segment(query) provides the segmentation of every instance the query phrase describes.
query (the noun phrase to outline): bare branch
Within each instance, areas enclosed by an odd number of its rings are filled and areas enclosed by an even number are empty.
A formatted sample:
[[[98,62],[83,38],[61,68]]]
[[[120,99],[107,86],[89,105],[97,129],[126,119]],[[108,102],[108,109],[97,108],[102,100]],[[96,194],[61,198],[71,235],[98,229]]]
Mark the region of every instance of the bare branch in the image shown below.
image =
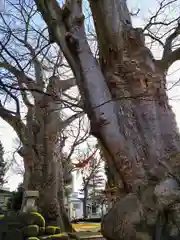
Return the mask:
[[[42,66],[40,62],[37,57],[37,55],[35,51],[31,45],[32,44],[28,43],[28,36],[29,26],[30,20],[32,16],[31,15],[33,9],[33,5],[30,12],[29,12],[27,20],[26,20],[21,11],[21,16],[23,17],[24,21],[24,22],[26,26],[24,37],[24,39],[19,38],[17,35],[12,32],[10,28],[6,22],[3,17],[3,14],[2,17],[3,21],[5,25],[13,37],[21,43],[29,50],[32,57],[32,61],[34,64],[35,73],[35,77],[37,84],[37,88],[42,91],[43,91],[44,84],[43,83],[43,77],[42,70],[43,72]],[[36,12],[33,13],[33,14],[34,15]],[[6,48],[5,51],[7,52]],[[9,52],[8,54],[10,55]],[[22,71],[22,68],[21,69]]]
[[[178,23],[178,25],[174,32],[169,36],[167,37],[164,48],[163,54],[163,58],[165,58],[172,53],[172,43],[175,38],[180,34],[180,23]]]
[[[75,151],[76,147],[79,146],[79,145],[87,140],[89,136],[89,132],[88,129],[86,130],[83,129],[84,125],[84,121],[83,123],[84,117],[80,117],[78,120],[77,127],[77,134],[74,136],[70,135],[69,137],[74,139],[73,143],[70,144],[71,147],[67,157],[68,161],[70,159],[72,155]],[[82,129],[84,133],[81,137],[82,131]],[[74,133],[73,129],[72,132],[73,133]]]
[[[136,12],[130,12],[130,15],[133,16],[137,16],[139,14],[140,10],[139,7]]]
[[[72,107],[83,109],[81,110],[84,110],[84,106],[83,99],[80,97],[75,98],[66,93],[63,93],[63,96],[70,100],[70,103],[68,100],[64,99],[63,100],[64,105],[65,105],[70,108],[70,104]]]
[[[67,119],[63,121],[60,125],[61,125],[61,129],[63,129],[67,127],[69,125],[76,119],[84,115],[84,112],[81,112],[77,113],[73,115]]]
[[[152,33],[149,31],[149,32],[144,34],[145,37],[150,37],[152,40],[157,41],[164,49],[164,43],[157,37]]]
[[[15,56],[12,55],[9,50],[8,51],[4,44],[0,41],[0,45],[2,49],[1,52],[1,56],[5,61],[5,59],[2,54],[3,50],[4,51],[8,54],[7,55],[11,57],[17,65],[20,70],[23,71],[22,67],[21,66],[15,57]]]
[[[162,0],[159,5],[159,7],[154,15],[152,15],[149,21],[145,27],[144,27],[143,31],[149,30],[153,25],[157,25],[160,24],[168,26],[169,25],[172,23],[172,21],[168,22],[169,23],[164,22],[156,21],[157,18],[161,11],[162,11],[168,6],[177,1],[178,0],[174,0],[168,1],[166,4],[166,0]],[[179,19],[174,19],[173,22],[176,21]]]
[[[25,47],[28,47],[26,48],[30,51],[32,58],[32,62],[34,63],[35,73],[35,77],[37,84],[37,88],[41,91],[43,91],[44,86],[43,75],[43,69],[41,64],[37,57],[37,53],[36,55],[35,51],[31,45],[26,41],[21,39],[14,35],[13,35],[19,42],[23,43]]]
[[[14,115],[12,114],[14,113],[8,110],[3,107],[2,103],[0,103],[0,117],[8,123],[9,123],[10,126],[15,130],[18,135],[18,136],[22,143],[23,142],[25,141],[25,127],[26,129],[25,125],[20,118],[20,116]]]
[[[27,90],[31,91],[34,98],[36,98],[37,94],[37,92],[43,93],[42,92],[42,91],[38,89],[37,85],[29,76],[25,75],[25,73],[24,72],[19,70],[6,61],[7,62],[0,62],[0,68],[3,68],[7,70],[13,74],[17,79],[20,86],[19,86],[21,90]],[[24,87],[23,86],[24,83],[27,87],[27,89]],[[26,93],[23,93],[23,100],[24,98],[24,94]],[[25,105],[27,103],[26,101]]]
[[[34,88],[30,89],[32,88],[22,87],[16,87],[17,84],[10,84],[12,85],[4,83],[2,84],[7,88],[19,91],[23,91],[22,92],[24,91],[33,93],[34,92],[41,93],[42,95],[53,96],[51,94],[44,92],[41,91],[37,89]]]
[[[180,47],[173,51],[172,48],[172,43],[174,39],[180,35],[180,24],[178,21],[178,25],[175,29],[167,38],[164,45],[164,49],[162,58],[159,62],[158,60],[157,62],[160,66],[162,68],[166,70],[172,65],[175,61],[180,59]]]
[[[19,116],[20,118],[20,106],[19,101],[17,97],[11,93],[11,92],[5,85],[0,78],[0,87],[3,91],[7,93],[7,95],[9,95],[13,100],[14,98],[14,100],[16,104],[16,111],[15,115]]]
[[[52,76],[49,78],[50,82],[52,81],[56,81],[57,86],[58,85],[57,87],[59,92],[64,92],[66,91],[70,88],[75,86],[76,85],[76,81],[75,78],[70,78],[66,80],[59,80],[61,79],[57,76]]]

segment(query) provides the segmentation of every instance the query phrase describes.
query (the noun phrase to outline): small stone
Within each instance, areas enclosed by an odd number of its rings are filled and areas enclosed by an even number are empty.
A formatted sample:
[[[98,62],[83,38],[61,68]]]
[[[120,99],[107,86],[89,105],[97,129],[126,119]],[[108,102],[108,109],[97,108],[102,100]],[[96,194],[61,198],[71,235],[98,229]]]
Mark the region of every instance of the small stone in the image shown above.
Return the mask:
[[[39,226],[35,225],[31,225],[24,227],[23,232],[26,237],[35,237],[39,235]]]
[[[45,231],[46,234],[51,235],[57,234],[60,233],[60,228],[55,226],[46,226]]]
[[[54,226],[46,226],[45,231],[46,234],[51,235],[55,234],[56,231],[56,227]]]

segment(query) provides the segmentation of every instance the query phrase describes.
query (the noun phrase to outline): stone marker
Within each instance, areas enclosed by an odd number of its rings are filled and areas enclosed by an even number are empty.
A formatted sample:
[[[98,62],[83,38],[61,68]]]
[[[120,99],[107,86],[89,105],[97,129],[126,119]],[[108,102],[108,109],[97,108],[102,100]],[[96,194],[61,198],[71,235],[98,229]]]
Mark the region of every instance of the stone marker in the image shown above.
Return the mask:
[[[27,190],[29,191],[25,191],[24,194],[24,202],[22,211],[25,212],[33,211],[37,211],[36,201],[39,196],[39,192],[37,191],[33,191]]]

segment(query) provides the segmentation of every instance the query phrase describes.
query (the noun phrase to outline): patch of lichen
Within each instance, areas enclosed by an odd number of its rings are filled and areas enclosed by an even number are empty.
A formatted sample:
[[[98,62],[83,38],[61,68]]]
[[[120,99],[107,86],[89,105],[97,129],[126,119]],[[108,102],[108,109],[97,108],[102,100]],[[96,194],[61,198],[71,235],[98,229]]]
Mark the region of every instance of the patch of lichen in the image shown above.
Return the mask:
[[[25,227],[24,226],[23,233],[24,235],[28,237],[37,237],[39,234],[39,226],[35,225],[30,225]]]
[[[61,233],[60,232],[60,228],[56,226],[46,226],[45,231],[45,233],[52,235],[57,234]]]
[[[61,231],[60,227],[56,226],[49,226],[47,225],[43,216],[37,212],[22,212],[17,215],[18,214],[13,214],[7,218],[6,214],[5,217],[3,216],[6,220],[6,223],[10,222],[12,228],[12,223],[14,220],[13,231],[19,231],[18,234],[22,235],[23,239],[30,240],[67,240],[72,237],[70,233],[66,233],[66,232],[61,233]],[[77,227],[83,228],[88,226],[91,227],[99,226],[99,224],[77,224]],[[88,233],[87,229],[83,229],[83,232],[87,231],[87,233]],[[5,222],[2,218],[1,222]],[[1,238],[1,232],[0,234],[0,240]],[[8,232],[8,227],[7,230]]]
[[[40,213],[36,212],[32,212],[29,214],[31,214],[37,217],[37,218],[39,222],[38,226],[39,225],[41,227],[45,227],[45,219],[44,218]]]
[[[18,220],[18,221],[22,222],[24,226],[35,225],[36,225],[40,227],[45,227],[45,221],[42,215],[36,212],[23,212],[19,213],[16,217]]]
[[[69,239],[69,237],[67,233],[60,233],[58,234],[50,235],[45,239],[49,239],[54,240],[52,239],[57,240],[64,240]]]
[[[27,240],[41,240],[39,238],[35,237],[28,237]]]

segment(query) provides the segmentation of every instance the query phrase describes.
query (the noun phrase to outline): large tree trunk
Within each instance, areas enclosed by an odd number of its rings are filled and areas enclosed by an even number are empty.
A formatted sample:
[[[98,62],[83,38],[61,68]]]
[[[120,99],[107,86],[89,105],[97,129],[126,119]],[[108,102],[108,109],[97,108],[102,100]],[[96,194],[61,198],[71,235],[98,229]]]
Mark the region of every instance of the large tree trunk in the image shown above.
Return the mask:
[[[61,155],[62,155],[60,151],[62,150],[60,139],[60,132],[62,129],[59,111],[61,108],[59,90],[57,87],[57,79],[52,79],[49,84],[46,93],[39,98],[35,103],[34,106],[28,109],[26,132],[26,138],[21,154],[24,158],[25,172],[24,184],[26,189],[39,191],[38,210],[45,218],[48,224],[60,225],[62,230],[65,230],[64,221],[69,231],[68,219],[66,216],[64,205],[64,183],[62,162]]]
[[[45,218],[47,222],[47,224],[61,224],[61,228],[62,226],[60,210],[58,195],[58,191],[59,185],[57,178],[58,180],[58,174],[57,163],[55,159],[53,159],[49,160],[48,164],[45,165],[39,158],[33,158],[33,162],[32,167],[28,166],[25,171],[25,189],[34,190],[38,190],[39,192],[39,198],[37,202],[38,210]],[[27,176],[29,173],[29,177]],[[26,158],[25,161],[27,160]]]
[[[56,41],[65,53],[72,69],[76,65],[77,71],[73,69],[81,92],[85,100],[85,107],[91,123],[92,131],[102,145],[109,169],[116,176],[113,181],[117,187],[118,199],[113,207],[104,218],[102,224],[102,231],[105,237],[110,240],[129,239],[162,239],[180,236],[179,212],[180,208],[180,196],[178,175],[180,171],[180,164],[178,160],[180,151],[180,136],[177,129],[174,116],[169,105],[165,87],[166,83],[166,67],[153,59],[151,52],[146,48],[142,30],[133,28],[125,0],[89,0],[95,25],[100,53],[100,67],[94,58],[87,43],[83,21],[81,5],[80,0],[67,1],[69,11],[65,26],[69,32],[66,36],[71,57],[65,47],[63,40],[62,21],[53,28],[51,22],[51,17],[58,21],[60,12],[52,11],[55,1],[46,2],[46,5],[40,5],[40,1],[36,0],[40,11],[53,33]],[[71,56],[76,60],[76,64],[72,61]],[[80,68],[81,76],[77,75]]]
[[[60,210],[61,216],[61,218],[63,222],[61,225],[63,226],[62,232],[64,229],[64,231],[69,232],[73,232],[74,230],[70,222],[68,215],[67,215],[64,203],[65,196],[64,189],[64,181],[65,183],[64,179],[65,175],[62,173],[64,173],[63,168],[62,161],[59,161],[59,186],[58,197]],[[68,173],[65,174],[68,175]]]
[[[17,103],[17,112],[15,115],[5,108],[0,103],[1,116],[16,132],[23,147],[18,152],[23,157],[25,169],[24,184],[25,190],[38,190],[40,194],[38,202],[38,209],[44,216],[48,223],[60,224],[62,229],[69,231],[72,229],[64,207],[64,182],[69,181],[69,171],[67,171],[68,164],[61,155],[62,147],[65,140],[61,141],[62,130],[74,120],[82,114],[77,113],[65,120],[60,119],[60,112],[62,109],[62,93],[75,85],[75,79],[71,78],[67,80],[61,80],[56,76],[51,76],[46,87],[43,80],[43,72],[41,64],[34,54],[34,50],[30,46],[30,50],[33,59],[35,75],[35,80],[29,77],[8,62],[0,63],[0,67],[4,68],[14,75],[17,78],[20,90],[22,87],[21,96],[25,105],[26,105],[27,109],[26,123],[24,123],[19,112],[19,108]],[[31,93],[34,102],[31,103],[25,90],[23,83]],[[65,169],[67,173],[64,172]]]
[[[173,205],[174,202],[179,210],[180,204],[176,202],[180,195],[177,189],[176,183],[168,178],[168,173],[177,176],[180,170],[180,165],[177,160],[177,157],[180,152],[180,137],[176,125],[174,115],[170,106],[169,106],[165,88],[166,82],[165,76],[166,72],[158,66],[151,53],[145,46],[145,40],[141,29],[133,29],[125,1],[116,1],[99,1],[95,5],[94,1],[90,1],[100,49],[100,59],[101,67],[113,99],[115,99],[115,109],[118,121],[119,129],[123,140],[121,146],[125,151],[128,161],[124,161],[120,154],[119,159],[108,157],[109,163],[108,165],[112,172],[119,174],[119,180],[115,183],[119,190],[120,199],[103,219],[102,230],[105,236],[110,239],[127,239],[131,238],[140,239],[157,237],[162,238],[169,235],[179,234],[177,220],[168,214],[168,219],[164,218],[166,209],[172,213]],[[163,198],[165,188],[166,190],[166,202]],[[124,23],[119,31],[119,22]],[[112,159],[116,169],[112,169]],[[175,192],[178,196],[173,199]],[[165,229],[164,233],[161,229]]]
[[[110,161],[108,165],[112,172],[119,172],[119,181],[115,182],[119,190],[120,199],[103,219],[102,226],[102,230],[105,236],[110,239],[127,239],[131,238],[140,239],[158,237],[161,239],[165,236],[179,234],[178,227],[178,220],[174,218],[173,214],[166,216],[165,211],[173,212],[175,202],[178,210],[180,206],[180,204],[176,202],[180,196],[175,182],[167,178],[169,173],[173,173],[176,177],[180,170],[180,165],[177,160],[177,157],[180,152],[180,139],[171,107],[169,106],[165,88],[166,82],[165,76],[166,72],[158,66],[151,53],[145,46],[145,40],[143,34],[140,29],[133,29],[131,23],[127,9],[124,0],[124,9],[121,1],[105,2],[100,1],[96,4],[92,1],[90,1],[100,49],[100,57],[101,67],[113,99],[116,99],[115,108],[120,132],[123,140],[121,147],[125,150],[128,161],[124,161],[119,155],[119,159],[106,158]],[[119,31],[115,23],[123,21],[124,25],[122,31]],[[166,202],[163,198],[165,189],[167,191],[165,196]],[[112,169],[112,159],[116,168]],[[173,194],[179,195],[173,199]]]

